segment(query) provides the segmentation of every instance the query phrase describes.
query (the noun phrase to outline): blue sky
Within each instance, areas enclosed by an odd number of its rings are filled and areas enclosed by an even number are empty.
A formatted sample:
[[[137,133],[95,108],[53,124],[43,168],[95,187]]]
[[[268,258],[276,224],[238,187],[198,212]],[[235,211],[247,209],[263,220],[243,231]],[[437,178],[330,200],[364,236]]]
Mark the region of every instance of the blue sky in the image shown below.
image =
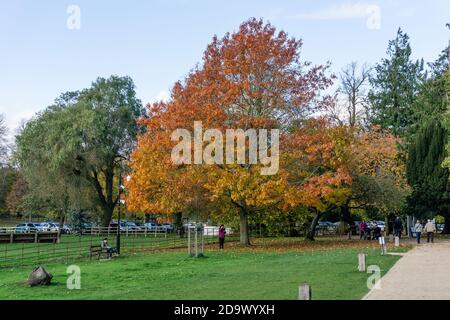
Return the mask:
[[[62,92],[85,88],[99,76],[107,77],[112,74],[129,75],[135,80],[138,95],[145,104],[167,93],[174,82],[182,78],[197,63],[201,61],[202,53],[214,34],[221,36],[226,32],[236,30],[241,22],[251,17],[263,18],[297,38],[303,39],[302,57],[316,64],[331,61],[334,73],[352,61],[375,63],[385,56],[388,41],[395,37],[396,30],[401,27],[410,35],[414,57],[433,61],[447,44],[450,37],[450,30],[445,28],[445,23],[450,21],[450,0],[427,0],[340,1],[288,0],[275,1],[259,0],[229,0],[225,1],[201,0],[128,0],[73,0],[69,1],[55,0],[0,0],[0,111],[5,117],[12,134],[21,120],[30,118],[34,113],[45,108]],[[66,11],[71,4],[80,8],[80,29],[69,29],[66,24],[70,14]]]

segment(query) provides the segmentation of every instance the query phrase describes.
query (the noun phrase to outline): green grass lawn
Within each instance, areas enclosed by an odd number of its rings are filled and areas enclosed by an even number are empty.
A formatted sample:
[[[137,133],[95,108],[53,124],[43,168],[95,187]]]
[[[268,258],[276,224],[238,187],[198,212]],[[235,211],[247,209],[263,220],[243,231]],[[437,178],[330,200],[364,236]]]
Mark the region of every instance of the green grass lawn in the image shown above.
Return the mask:
[[[67,276],[66,271],[67,265],[59,264],[45,264],[46,269],[54,275],[53,284],[48,287],[28,288],[25,282],[32,267],[0,270],[0,299],[211,299],[215,300],[230,299],[297,299],[299,283],[306,282],[311,284],[313,291],[313,299],[361,299],[368,291],[365,283],[369,274],[357,272],[357,254],[363,252],[368,254],[367,265],[378,265],[384,274],[400,258],[396,256],[381,256],[378,249],[374,247],[321,249],[304,251],[293,248],[286,250],[268,248],[260,250],[251,249],[243,250],[231,248],[224,252],[210,249],[206,252],[207,258],[188,258],[185,252],[141,253],[124,255],[109,261],[82,261],[76,262],[81,268],[81,290],[67,290],[66,285]]]

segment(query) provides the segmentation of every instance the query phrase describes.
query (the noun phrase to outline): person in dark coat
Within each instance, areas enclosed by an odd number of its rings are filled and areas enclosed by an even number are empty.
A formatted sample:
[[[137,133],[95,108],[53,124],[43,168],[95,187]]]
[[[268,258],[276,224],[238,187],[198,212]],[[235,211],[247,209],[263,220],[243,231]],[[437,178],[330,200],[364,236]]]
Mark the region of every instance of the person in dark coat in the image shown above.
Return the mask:
[[[382,232],[380,227],[377,225],[374,229],[374,234],[373,238],[374,240],[378,240],[381,236],[381,232]]]
[[[397,216],[394,222],[394,235],[397,237],[401,238],[401,237],[403,226],[401,219],[398,217]]]

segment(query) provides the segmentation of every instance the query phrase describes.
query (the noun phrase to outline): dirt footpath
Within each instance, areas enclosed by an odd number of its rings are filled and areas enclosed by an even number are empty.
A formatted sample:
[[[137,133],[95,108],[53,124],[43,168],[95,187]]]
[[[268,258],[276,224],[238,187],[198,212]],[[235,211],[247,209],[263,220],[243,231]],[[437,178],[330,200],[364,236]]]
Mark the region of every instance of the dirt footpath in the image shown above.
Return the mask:
[[[432,244],[422,244],[407,252],[390,270],[381,280],[381,289],[377,290],[373,289],[362,299],[367,300],[408,300],[413,299],[426,300],[441,299],[450,300],[450,242],[441,242]]]

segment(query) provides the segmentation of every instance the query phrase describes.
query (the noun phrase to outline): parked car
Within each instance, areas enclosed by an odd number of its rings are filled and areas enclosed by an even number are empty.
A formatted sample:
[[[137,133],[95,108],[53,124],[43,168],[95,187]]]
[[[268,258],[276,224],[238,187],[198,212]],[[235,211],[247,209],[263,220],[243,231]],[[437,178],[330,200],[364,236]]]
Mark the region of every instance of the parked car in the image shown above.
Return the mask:
[[[118,225],[118,223],[112,222],[114,223],[110,223],[109,227],[110,231],[114,231],[113,230],[117,231]],[[119,228],[121,232],[125,232],[126,230],[126,226],[125,224],[121,222]]]
[[[331,231],[335,229],[334,224],[332,222],[326,221],[319,221],[316,227],[316,231],[321,230],[326,230]]]
[[[38,232],[40,232],[44,231],[43,228],[43,223],[33,223],[35,226]]]
[[[174,230],[174,225],[169,223],[165,223],[160,226],[164,229],[162,230],[164,230],[168,232],[173,232]]]
[[[122,223],[120,224],[126,229],[124,230],[135,231],[140,231],[141,229],[140,225],[139,227],[135,222],[127,222],[129,221]]]
[[[62,232],[60,233],[68,234],[72,233],[72,228],[65,224],[64,224],[60,231]]]
[[[446,225],[443,224],[436,224],[436,227],[437,231],[441,231],[441,233],[444,229],[444,226]]]
[[[385,222],[383,221],[371,221],[373,222],[369,222],[371,223],[373,227],[379,227],[383,233],[384,229],[385,231]]]
[[[54,223],[41,223],[40,225],[39,223],[38,231],[49,232],[59,232],[59,230],[60,230],[58,225]]]
[[[165,231],[164,227],[161,225],[153,222],[149,222],[144,224],[146,230],[149,231]]]
[[[15,232],[20,233],[28,233],[35,232],[37,231],[37,227],[32,223],[26,223],[22,224],[18,224],[15,229]]]

